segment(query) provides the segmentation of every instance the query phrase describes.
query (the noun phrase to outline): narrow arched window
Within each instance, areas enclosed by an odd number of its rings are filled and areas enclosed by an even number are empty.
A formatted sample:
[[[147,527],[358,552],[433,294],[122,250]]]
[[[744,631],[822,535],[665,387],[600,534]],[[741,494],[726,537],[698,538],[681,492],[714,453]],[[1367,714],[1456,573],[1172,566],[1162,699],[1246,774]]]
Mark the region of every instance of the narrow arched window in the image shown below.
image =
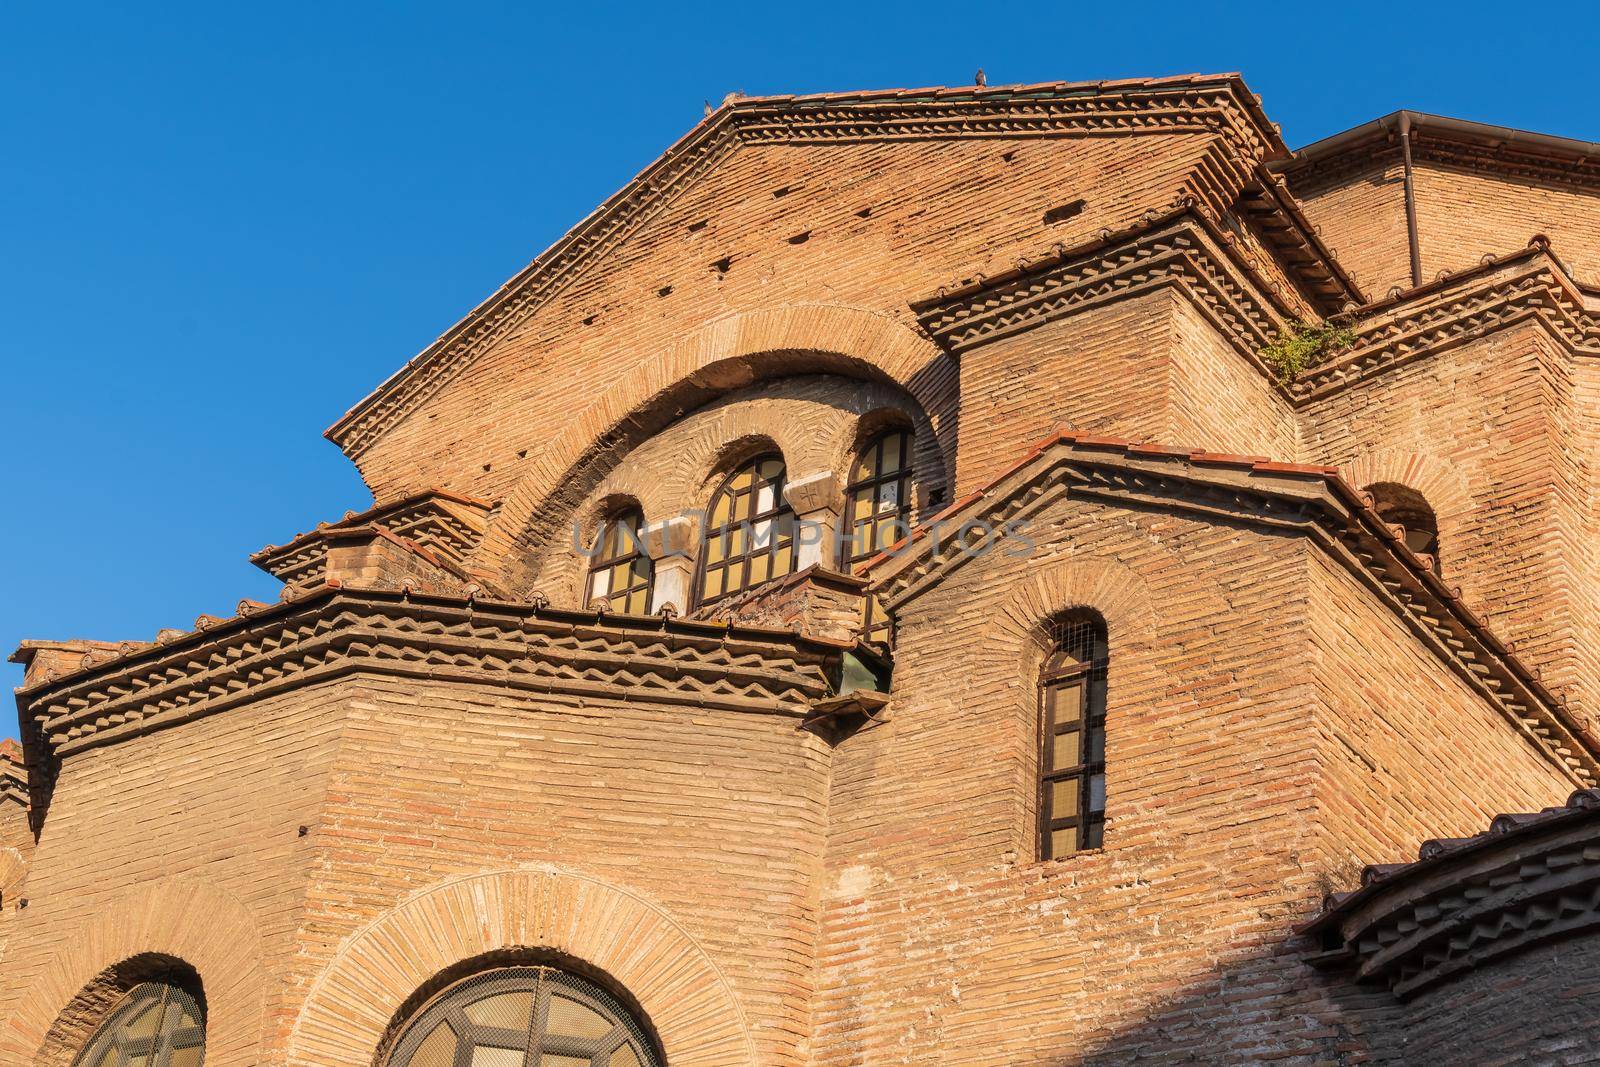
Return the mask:
[[[590,606],[597,600],[604,600],[614,612],[640,615],[648,613],[653,573],[653,563],[643,543],[643,514],[637,509],[628,509],[602,522],[592,550],[585,603]]]
[[[385,1065],[391,1067],[659,1067],[661,1059],[640,1021],[616,998],[596,984],[567,971],[549,967],[508,967],[483,972],[450,986],[426,1004],[402,1030]]]
[[[179,985],[166,981],[149,981],[132,988],[113,1009],[74,1062],[74,1067],[131,1067],[135,1065],[160,1065],[164,1067],[200,1067],[204,1059],[205,1041],[203,1012],[195,996]]]
[[[1053,650],[1044,663],[1040,681],[1040,744],[1038,766],[1039,855],[1046,860],[1101,846],[1106,804],[1105,744],[1105,705],[1107,650],[1104,622],[1097,616],[1086,612],[1068,616],[1055,627]]]
[[[700,562],[700,603],[708,604],[775,577],[791,574],[795,563],[795,517],[784,496],[785,468],[782,458],[774,454],[757,457],[735,470],[713,496],[707,515]]]
[[[1385,523],[1403,528],[1405,542],[1412,551],[1430,556],[1437,570],[1439,543],[1437,521],[1434,511],[1420,492],[1398,483],[1376,483],[1365,490],[1373,497],[1375,511]]]
[[[870,558],[893,544],[909,532],[911,513],[911,454],[913,438],[907,430],[894,430],[874,438],[855,458],[846,492],[846,529],[843,541],[843,564],[846,568]],[[885,642],[890,638],[890,620],[871,596],[866,599],[864,628],[868,641]]]

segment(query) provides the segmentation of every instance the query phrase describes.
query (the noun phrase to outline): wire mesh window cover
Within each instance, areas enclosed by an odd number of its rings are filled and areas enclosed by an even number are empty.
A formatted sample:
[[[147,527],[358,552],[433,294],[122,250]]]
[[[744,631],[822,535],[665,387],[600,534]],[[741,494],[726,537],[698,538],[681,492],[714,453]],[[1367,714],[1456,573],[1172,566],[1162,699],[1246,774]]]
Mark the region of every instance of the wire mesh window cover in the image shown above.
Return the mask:
[[[864,448],[856,458],[847,487],[846,535],[843,544],[843,562],[847,567],[870,558],[893,544],[909,532],[911,513],[911,464],[912,434],[899,430],[880,435]],[[890,620],[872,596],[865,603],[865,632],[869,641],[887,642],[890,636]]]
[[[388,1061],[388,1067],[660,1067],[660,1061],[642,1027],[618,1001],[595,984],[566,971],[545,967],[515,967],[483,972],[457,984],[433,1000],[404,1031]]]
[[[766,454],[747,463],[732,473],[713,497],[708,511],[700,563],[700,602],[705,605],[775,577],[784,576],[794,571],[796,522],[794,514],[784,498],[785,468],[781,457]]]
[[[1041,677],[1041,743],[1039,759],[1039,852],[1045,861],[1102,845],[1106,804],[1105,761],[1105,688],[1107,653],[1104,627],[1098,619],[1073,615],[1057,627],[1054,653],[1046,660]]]
[[[138,985],[126,995],[96,1032],[84,1051],[74,1062],[74,1067],[199,1067],[203,1063],[205,1039],[203,1014],[194,997],[181,987],[167,982],[153,981]]]
[[[604,600],[612,611],[640,616],[648,613],[654,565],[644,545],[642,532],[644,524],[642,511],[631,509],[603,522],[597,534],[591,559],[585,605],[591,605],[597,600]]]

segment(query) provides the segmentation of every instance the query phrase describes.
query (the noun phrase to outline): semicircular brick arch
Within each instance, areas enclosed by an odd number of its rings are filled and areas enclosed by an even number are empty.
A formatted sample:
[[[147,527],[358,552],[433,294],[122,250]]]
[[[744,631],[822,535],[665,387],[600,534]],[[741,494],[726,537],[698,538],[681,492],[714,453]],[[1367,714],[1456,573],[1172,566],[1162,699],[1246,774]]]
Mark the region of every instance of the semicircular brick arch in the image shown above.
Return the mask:
[[[369,1067],[395,1014],[421,985],[463,960],[512,949],[545,949],[585,962],[614,978],[641,1007],[661,1040],[669,1062],[714,1067],[752,1067],[757,1063],[754,1044],[742,1011],[727,980],[702,948],[663,909],[634,893],[578,873],[543,867],[513,869],[459,876],[417,893],[347,938],[312,987],[291,1035],[287,1062],[296,1067]]]
[[[621,379],[568,421],[568,427],[545,445],[500,506],[474,557],[479,568],[498,575],[504,588],[520,590],[531,576],[521,569],[518,550],[541,513],[570,514],[629,449],[680,415],[725,393],[767,378],[814,373],[832,373],[893,382],[908,392],[926,411],[947,463],[952,463],[957,379],[954,361],[911,327],[881,312],[844,305],[800,304],[740,313],[712,322],[672,344]]]
[[[1391,449],[1372,451],[1356,457],[1342,468],[1345,477],[1353,485],[1363,490],[1380,483],[1395,483],[1420,493],[1433,511],[1438,528],[1441,570],[1453,580],[1457,580],[1452,558],[1462,545],[1457,535],[1473,509],[1473,497],[1468,481],[1459,464],[1447,462],[1429,453]]]
[[[1378,450],[1360,455],[1343,467],[1344,473],[1353,485],[1363,488],[1376,483],[1389,482],[1401,484],[1422,494],[1441,521],[1446,515],[1457,520],[1472,508],[1473,502],[1470,488],[1459,464],[1449,463],[1431,454],[1396,450]]]
[[[997,607],[981,645],[993,652],[988,661],[996,663],[1008,662],[1016,654],[1021,654],[1049,620],[1075,608],[1087,608],[1099,613],[1106,622],[1108,641],[1114,645],[1147,639],[1152,633],[1152,602],[1145,580],[1122,563],[1093,557],[1070,557],[1036,569],[1017,581],[1005,600]]]
[[[14,930],[16,945],[6,969],[24,986],[0,989],[0,1014],[8,1015],[6,1027],[0,1028],[0,1063],[69,1064],[77,1049],[44,1047],[53,1025],[81,993],[113,967],[140,956],[163,956],[182,961],[199,974],[206,1000],[206,1062],[209,1067],[249,1067],[259,1062],[266,985],[259,931],[250,910],[234,895],[207,881],[175,877],[100,903],[61,943],[49,947],[50,960],[34,971],[27,956],[29,930]]]

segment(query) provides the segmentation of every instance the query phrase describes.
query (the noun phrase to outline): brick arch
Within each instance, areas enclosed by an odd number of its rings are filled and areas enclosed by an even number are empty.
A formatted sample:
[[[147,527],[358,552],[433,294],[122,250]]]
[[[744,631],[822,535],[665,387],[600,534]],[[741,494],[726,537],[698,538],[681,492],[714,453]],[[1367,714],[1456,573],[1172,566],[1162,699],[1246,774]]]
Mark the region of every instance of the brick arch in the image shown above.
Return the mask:
[[[1468,483],[1458,464],[1449,463],[1430,453],[1396,450],[1377,450],[1357,456],[1342,468],[1345,478],[1359,488],[1383,482],[1398,483],[1416,491],[1425,497],[1439,519],[1459,522],[1473,507],[1473,497]]]
[[[1023,655],[1049,620],[1076,608],[1089,608],[1100,614],[1106,622],[1108,640],[1113,646],[1148,640],[1153,632],[1151,597],[1145,580],[1126,565],[1102,558],[1074,556],[1033,569],[1020,578],[995,610],[984,637],[983,647],[992,650],[991,662],[1008,663]]]
[[[935,436],[946,439],[954,433],[955,366],[937,346],[905,324],[881,312],[846,305],[796,304],[740,313],[714,321],[685,336],[626,375],[569,420],[566,429],[541,447],[539,454],[505,498],[478,550],[478,565],[500,575],[502,584],[517,589],[528,576],[518,575],[517,552],[541,511],[570,511],[579,500],[559,498],[585,494],[633,443],[659,430],[680,413],[762,378],[824,372],[895,383],[907,391],[929,415]],[[941,447],[949,463],[953,457],[953,441]]]
[[[209,1067],[250,1067],[259,1061],[266,987],[260,935],[252,914],[236,896],[207,881],[176,877],[105,900],[58,945],[50,948],[50,961],[37,972],[25,972],[21,957],[10,962],[10,973],[22,979],[23,988],[7,988],[0,996],[0,1014],[9,1014],[7,1026],[0,1031],[0,1063],[68,1063],[77,1050],[52,1050],[44,1047],[51,1028],[81,992],[114,967],[137,957],[155,955],[181,960],[199,974],[206,1001],[206,1062]],[[14,929],[18,958],[27,950],[30,931]]]
[[[757,1061],[750,1029],[729,983],[703,949],[662,908],[635,893],[582,874],[549,867],[530,867],[458,876],[415,894],[347,938],[312,986],[290,1038],[287,1062],[296,1067],[369,1067],[395,1013],[418,988],[455,963],[498,951],[521,948],[547,949],[588,964],[613,977],[642,1008],[660,1038],[670,1063],[754,1067]]]
[[[1474,507],[1473,496],[1467,479],[1458,464],[1449,463],[1430,453],[1389,449],[1368,452],[1356,457],[1341,469],[1347,480],[1360,489],[1381,483],[1395,483],[1420,493],[1433,511],[1438,528],[1441,563],[1444,573],[1453,577],[1452,556],[1460,547],[1459,533]]]

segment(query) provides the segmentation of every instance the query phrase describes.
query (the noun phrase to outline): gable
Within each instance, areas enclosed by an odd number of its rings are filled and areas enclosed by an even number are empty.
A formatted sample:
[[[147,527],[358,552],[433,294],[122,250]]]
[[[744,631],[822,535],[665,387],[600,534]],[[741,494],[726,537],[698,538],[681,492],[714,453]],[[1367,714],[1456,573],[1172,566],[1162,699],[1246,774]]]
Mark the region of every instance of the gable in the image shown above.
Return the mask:
[[[625,373],[640,346],[657,345],[685,322],[703,323],[751,303],[757,286],[762,299],[825,299],[905,313],[906,301],[927,297],[948,280],[999,268],[1062,241],[1078,243],[1107,225],[1128,226],[1142,210],[1169,205],[1182,193],[1210,200],[1236,191],[1260,160],[1283,149],[1237,77],[1225,76],[1139,82],[735,101],[721,110],[331,430],[381,496],[407,488],[405,466],[439,464],[470,438],[458,425],[476,414],[464,397],[572,366],[583,376]],[[525,434],[460,460],[448,487],[494,497],[497,478],[477,478],[485,461],[504,470],[518,451],[538,445]],[[524,401],[550,403],[552,393],[527,390]],[[1044,218],[1081,200],[1081,211]],[[898,291],[882,292],[889,277]]]

